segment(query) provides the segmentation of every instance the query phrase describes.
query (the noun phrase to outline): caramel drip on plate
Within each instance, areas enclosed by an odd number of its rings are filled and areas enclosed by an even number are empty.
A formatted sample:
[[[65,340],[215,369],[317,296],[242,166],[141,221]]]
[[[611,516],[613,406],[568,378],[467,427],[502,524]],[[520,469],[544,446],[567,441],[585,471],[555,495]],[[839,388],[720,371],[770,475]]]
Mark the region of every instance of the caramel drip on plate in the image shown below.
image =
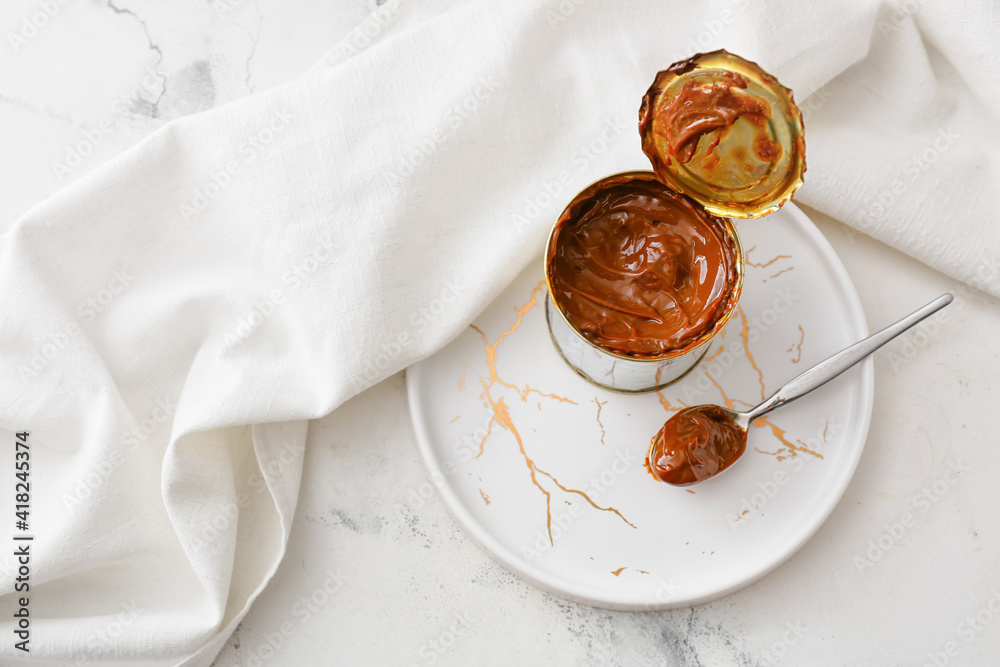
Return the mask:
[[[606,404],[608,401],[601,402],[595,395],[594,402],[597,406],[597,411],[596,420],[600,428],[601,432],[601,444],[605,445],[606,430],[601,420],[601,414],[602,406]]]
[[[728,409],[736,411],[743,409],[735,405],[737,402],[742,403],[745,408],[750,408],[754,406],[741,400],[728,398],[728,396],[716,379],[710,374],[706,373],[706,377],[714,384],[719,391],[725,405]]]
[[[674,407],[668,399],[663,395],[662,391],[656,391],[660,404],[668,412],[675,412],[683,408],[680,407]]]
[[[551,492],[540,482],[539,475],[546,477],[565,493],[578,495],[588,502],[595,509],[616,514],[622,521],[635,528],[618,510],[612,507],[603,507],[594,502],[584,491],[567,487],[560,482],[550,473],[542,469],[529,457],[524,441],[511,416],[503,396],[494,399],[491,391],[497,385],[513,389],[524,401],[529,391],[537,391],[526,387],[523,392],[515,385],[505,382],[499,377],[497,369],[497,349],[506,337],[513,334],[521,325],[526,314],[533,308],[539,305],[538,298],[545,293],[546,284],[543,279],[532,291],[530,301],[516,310],[517,319],[492,345],[483,331],[473,324],[469,326],[479,333],[484,343],[489,374],[488,379],[480,375],[484,401],[493,413],[486,434],[481,442],[477,458],[482,455],[486,442],[492,434],[492,428],[495,423],[511,433],[517,443],[519,451],[525,462],[532,484],[545,496],[546,508],[546,523],[550,544],[554,544],[552,533]],[[550,394],[542,394],[538,392],[543,396],[554,398],[563,402],[577,404],[567,399]]]
[[[573,400],[550,393],[544,393],[527,385],[523,391],[515,385],[507,383],[498,377],[497,380],[498,383],[517,392],[523,402],[527,402],[527,396],[531,393],[535,393],[542,397],[551,398],[561,402],[577,405],[577,403]]]
[[[800,363],[802,351],[801,348],[804,341],[804,330],[800,324],[798,327],[800,334],[800,340],[797,345],[792,346],[786,351],[790,353],[793,349],[797,350],[797,354],[796,358],[792,359],[792,363]]]
[[[790,259],[793,257],[789,255],[778,255],[768,261],[762,262],[754,262],[749,259],[750,253],[754,251],[757,246],[754,246],[746,252],[745,261],[747,265],[760,268],[767,268],[782,259]],[[794,266],[789,266],[766,278],[761,282],[766,282],[794,269]]]
[[[725,350],[725,346],[720,346],[716,352],[710,356],[703,359],[702,362],[703,363],[714,360],[717,357]]]
[[[769,280],[776,278],[781,275],[790,271],[794,270],[795,266],[791,266],[781,270],[776,273],[763,281],[763,282],[767,282]]]
[[[757,364],[750,350],[749,341],[749,325],[745,313],[741,307],[738,308],[742,322],[742,329],[740,335],[743,342],[747,358],[758,374],[760,383],[762,401],[767,399],[763,373]]]
[[[757,263],[750,260],[750,255],[758,246],[754,246],[745,252],[745,262],[748,266],[752,266],[761,268],[765,268],[775,263],[781,259],[791,259],[791,255],[779,255],[768,261],[760,263]]]
[[[776,456],[780,461],[788,457],[797,456],[799,452],[808,453],[820,459],[824,458],[821,454],[804,446],[801,442],[797,445],[791,442],[786,436],[786,430],[782,429],[772,422],[766,417],[760,417],[754,422],[754,426],[763,427],[769,427],[774,435],[782,444],[785,448],[780,448],[774,452],[763,451],[758,448],[755,448],[758,452]]]

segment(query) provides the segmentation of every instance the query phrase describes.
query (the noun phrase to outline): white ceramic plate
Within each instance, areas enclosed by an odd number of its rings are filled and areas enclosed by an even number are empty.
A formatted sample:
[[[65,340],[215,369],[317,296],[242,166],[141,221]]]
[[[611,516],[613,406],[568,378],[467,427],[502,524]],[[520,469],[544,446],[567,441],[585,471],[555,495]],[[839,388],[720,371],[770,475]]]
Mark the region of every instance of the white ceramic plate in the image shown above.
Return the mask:
[[[657,483],[643,466],[649,439],[672,412],[686,404],[731,402],[736,406],[751,406],[809,367],[868,334],[857,292],[832,248],[801,210],[788,205],[766,218],[737,224],[749,259],[740,312],[734,316],[710,357],[679,383],[657,394],[621,395],[598,389],[573,372],[555,352],[544,323],[544,285],[540,258],[505,291],[470,328],[440,352],[407,370],[410,408],[422,456],[445,501],[461,525],[503,565],[543,589],[585,604],[621,610],[653,610],[692,605],[731,593],[768,573],[800,548],[831,513],[851,479],[864,447],[872,409],[873,373],[870,360],[808,396],[769,415],[770,424],[752,426],[746,454],[729,472],[687,490]]]

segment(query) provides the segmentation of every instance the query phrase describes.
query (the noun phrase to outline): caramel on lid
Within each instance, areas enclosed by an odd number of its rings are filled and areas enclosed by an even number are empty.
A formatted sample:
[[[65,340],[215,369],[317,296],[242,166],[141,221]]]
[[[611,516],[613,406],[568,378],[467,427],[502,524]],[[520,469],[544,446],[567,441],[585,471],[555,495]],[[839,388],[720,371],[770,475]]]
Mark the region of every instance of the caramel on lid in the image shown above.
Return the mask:
[[[802,116],[794,101],[792,93],[754,63],[722,50],[690,57],[660,72],[643,99],[639,125],[643,148],[660,180],[674,191],[690,196],[716,215],[740,218],[760,217],[776,210],[791,197],[802,184],[805,167],[805,150]]]

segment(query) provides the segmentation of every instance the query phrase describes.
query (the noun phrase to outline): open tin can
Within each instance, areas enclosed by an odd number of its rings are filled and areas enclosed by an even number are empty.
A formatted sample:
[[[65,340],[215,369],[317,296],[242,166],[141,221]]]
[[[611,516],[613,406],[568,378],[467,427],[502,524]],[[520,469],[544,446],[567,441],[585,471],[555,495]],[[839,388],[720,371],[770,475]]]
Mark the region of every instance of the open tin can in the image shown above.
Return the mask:
[[[711,351],[714,339],[737,309],[746,261],[733,218],[757,218],[779,209],[802,184],[805,156],[802,118],[791,93],[757,65],[721,50],[684,60],[659,73],[642,102],[638,120],[642,146],[655,171],[614,174],[591,184],[572,199],[552,228],[545,252],[546,319],[554,345],[568,365],[590,382],[612,391],[635,393],[657,390],[684,377]]]

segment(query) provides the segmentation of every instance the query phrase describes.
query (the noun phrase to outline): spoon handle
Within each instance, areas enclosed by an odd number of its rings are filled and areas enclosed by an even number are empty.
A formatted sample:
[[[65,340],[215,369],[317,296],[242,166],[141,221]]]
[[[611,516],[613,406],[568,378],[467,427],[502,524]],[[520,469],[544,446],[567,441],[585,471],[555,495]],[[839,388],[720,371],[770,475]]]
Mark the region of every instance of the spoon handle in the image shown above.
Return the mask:
[[[952,294],[946,293],[918,310],[876,333],[858,342],[823,361],[787,383],[761,404],[746,414],[750,422],[759,417],[818,388],[841,374],[870,355],[885,344],[947,305],[953,301]]]

